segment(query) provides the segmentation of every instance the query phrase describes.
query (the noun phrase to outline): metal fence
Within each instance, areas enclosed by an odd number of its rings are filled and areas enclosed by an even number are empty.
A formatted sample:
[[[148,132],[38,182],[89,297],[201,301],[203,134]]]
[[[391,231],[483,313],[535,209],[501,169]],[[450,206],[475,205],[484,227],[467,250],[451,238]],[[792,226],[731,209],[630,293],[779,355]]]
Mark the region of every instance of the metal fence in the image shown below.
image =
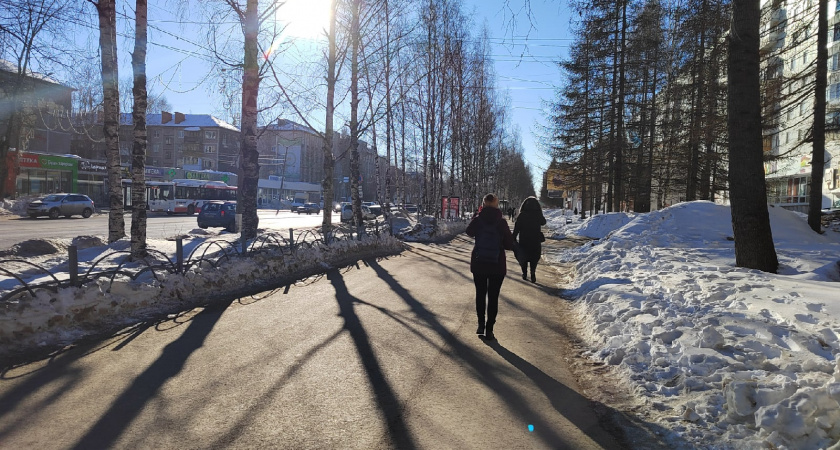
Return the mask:
[[[0,282],[0,306],[27,292],[34,298],[38,289],[56,292],[61,288],[83,286],[103,278],[109,283],[106,292],[110,292],[111,286],[115,280],[135,280],[146,275],[158,280],[161,274],[183,274],[192,268],[207,265],[215,268],[225,262],[238,258],[270,253],[292,255],[298,250],[331,245],[339,241],[360,240],[366,236],[391,235],[391,224],[386,221],[371,221],[359,227],[335,226],[326,233],[320,228],[301,230],[289,229],[288,233],[264,233],[251,240],[234,242],[222,239],[206,240],[185,251],[182,238],[176,238],[176,250],[173,257],[161,251],[149,249],[147,257],[140,259],[132,258],[130,250],[110,251],[90,262],[85,266],[80,265],[77,246],[68,247],[68,262],[66,270],[49,269],[37,264],[21,259],[0,259],[0,276],[9,277]],[[14,270],[13,265],[28,267],[25,275]]]

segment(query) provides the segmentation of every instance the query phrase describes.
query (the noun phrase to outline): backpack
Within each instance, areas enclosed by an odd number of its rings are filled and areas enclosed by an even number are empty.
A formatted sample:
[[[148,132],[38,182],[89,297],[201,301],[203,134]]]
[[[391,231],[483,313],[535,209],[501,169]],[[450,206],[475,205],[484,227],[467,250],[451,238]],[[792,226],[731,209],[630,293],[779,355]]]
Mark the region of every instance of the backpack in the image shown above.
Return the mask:
[[[501,239],[496,220],[491,223],[487,223],[479,218],[479,226],[475,236],[475,246],[473,252],[473,258],[476,263],[493,264],[497,264],[501,250]]]

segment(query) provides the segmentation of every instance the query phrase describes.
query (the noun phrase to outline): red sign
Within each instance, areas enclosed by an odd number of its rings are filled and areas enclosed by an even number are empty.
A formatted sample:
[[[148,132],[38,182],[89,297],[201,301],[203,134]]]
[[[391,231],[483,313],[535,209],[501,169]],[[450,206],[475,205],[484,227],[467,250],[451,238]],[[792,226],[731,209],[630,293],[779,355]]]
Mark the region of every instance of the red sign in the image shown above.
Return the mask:
[[[19,163],[20,167],[31,167],[40,168],[41,166],[38,156],[32,154],[22,153],[19,157]]]
[[[443,218],[452,219],[456,218],[460,216],[459,201],[459,197],[441,197],[441,210]]]

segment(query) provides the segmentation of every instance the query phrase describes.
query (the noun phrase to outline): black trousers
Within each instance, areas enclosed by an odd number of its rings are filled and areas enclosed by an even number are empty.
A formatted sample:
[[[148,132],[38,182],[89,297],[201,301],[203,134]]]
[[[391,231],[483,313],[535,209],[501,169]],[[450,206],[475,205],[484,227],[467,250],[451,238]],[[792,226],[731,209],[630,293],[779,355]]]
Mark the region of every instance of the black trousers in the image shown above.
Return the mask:
[[[495,322],[498,310],[498,300],[502,284],[504,280],[505,275],[487,274],[473,274],[474,281],[476,289],[476,311],[478,320],[481,324],[485,322],[485,308],[486,310],[486,326],[491,331]]]
[[[527,261],[524,261],[520,262],[520,267],[521,265],[523,275],[527,275],[529,261],[525,260]],[[530,268],[531,268],[530,272],[533,276],[534,275],[536,270],[537,262],[533,261],[530,261]]]

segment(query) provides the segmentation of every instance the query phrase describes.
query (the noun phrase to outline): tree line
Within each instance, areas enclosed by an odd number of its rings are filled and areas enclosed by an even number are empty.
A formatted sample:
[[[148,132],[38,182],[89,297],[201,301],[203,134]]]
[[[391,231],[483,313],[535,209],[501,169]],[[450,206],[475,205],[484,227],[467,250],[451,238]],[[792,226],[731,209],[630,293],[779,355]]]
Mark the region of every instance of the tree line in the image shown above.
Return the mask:
[[[517,130],[508,119],[505,93],[496,89],[488,30],[475,27],[457,0],[412,2],[405,0],[331,0],[329,24],[323,32],[320,50],[301,65],[308,70],[306,78],[292,73],[280,57],[292,43],[283,33],[283,1],[221,0],[191,3],[185,0],[177,3],[178,13],[166,19],[183,20],[183,11],[191,10],[201,17],[206,38],[201,57],[213,63],[213,74],[221,81],[219,94],[241,132],[238,212],[242,214],[242,237],[248,239],[256,236],[259,159],[256,143],[262,125],[275,121],[281,113],[292,113],[318,133],[323,140],[324,174],[322,185],[325,199],[333,198],[335,158],[349,157],[354,214],[360,224],[362,215],[359,188],[359,140],[368,140],[377,153],[377,198],[383,203],[419,202],[427,213],[439,212],[441,196],[461,196],[463,209],[475,209],[482,194],[494,191],[514,202],[534,194],[533,182]],[[85,3],[66,0],[23,0],[14,6],[37,12],[33,17],[50,26],[34,27],[23,25],[21,39],[10,43],[9,25],[22,15],[10,12],[0,17],[0,41],[14,46],[17,52],[4,51],[3,56],[50,68],[49,52],[34,53],[30,50],[52,48],[52,54],[65,54],[69,62],[54,70],[70,79],[98,79],[100,89],[79,89],[74,101],[89,126],[92,117],[103,130],[109,179],[119,179],[119,113],[131,105],[134,130],[132,149],[132,249],[137,257],[145,253],[144,169],[146,149],[145,113],[165,100],[149,96],[145,66],[148,43],[148,0],[136,0],[123,5],[117,0],[89,0]],[[126,236],[121,184],[109,184],[109,242]],[[133,40],[130,102],[126,102],[126,82],[120,83],[118,43]],[[99,40],[95,48],[78,49],[73,39],[60,40],[72,30],[89,32]],[[350,136],[348,150],[333,156],[334,133],[343,130]],[[17,136],[9,136],[0,144],[0,163],[10,147],[24,148]],[[332,227],[332,208],[324,208],[323,226],[326,232]],[[158,34],[158,39],[175,47],[179,43],[174,38]],[[130,35],[118,28],[118,21],[130,22]],[[81,58],[98,63],[98,70],[77,62]],[[25,65],[18,75],[22,81],[28,72]],[[12,0],[0,0],[5,6]]]

